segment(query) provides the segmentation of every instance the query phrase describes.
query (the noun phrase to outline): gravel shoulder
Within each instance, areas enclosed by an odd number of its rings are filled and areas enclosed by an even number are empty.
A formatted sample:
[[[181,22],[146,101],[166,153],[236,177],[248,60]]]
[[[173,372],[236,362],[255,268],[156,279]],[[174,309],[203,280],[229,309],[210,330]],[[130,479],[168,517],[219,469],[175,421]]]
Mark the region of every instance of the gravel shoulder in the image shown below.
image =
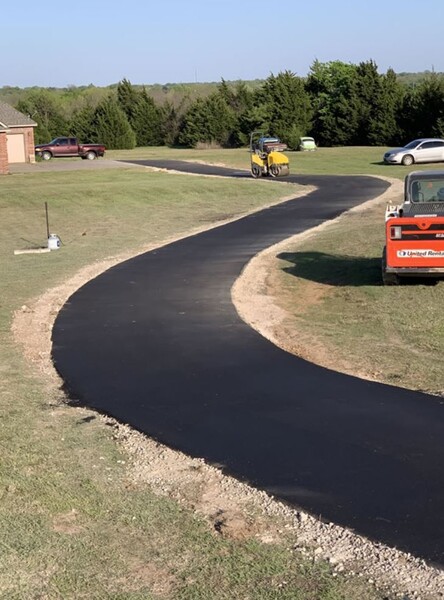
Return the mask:
[[[151,486],[158,494],[170,497],[204,517],[219,534],[236,539],[254,537],[268,544],[285,538],[304,556],[314,561],[324,559],[330,563],[334,572],[352,578],[363,578],[383,593],[393,597],[432,600],[444,597],[444,573],[421,560],[383,545],[374,543],[332,523],[325,523],[306,513],[292,509],[268,495],[223,474],[216,468],[161,445],[141,434],[107,417],[101,417],[104,422],[114,428],[116,442],[124,449],[128,457],[126,479],[130,486]],[[114,265],[134,255],[118,256],[86,267],[61,285],[49,290],[42,296],[31,301],[16,312],[13,324],[13,332],[26,357],[43,376],[48,387],[56,391],[62,383],[53,367],[51,359],[51,331],[56,315],[71,294],[84,284]],[[290,334],[279,328],[283,318],[282,310],[275,306],[267,277],[273,257],[295,238],[257,255],[247,266],[232,290],[233,301],[241,317],[273,343],[288,351],[335,369],[334,359],[327,365],[322,355],[322,350],[294,343],[297,332]],[[389,180],[392,185],[386,193],[372,202],[383,205],[399,194],[399,181]],[[80,161],[72,161],[76,168],[97,168],[94,161]],[[317,228],[295,237],[304,237],[316,234]],[[104,168],[121,168],[122,163],[107,161],[115,164]],[[54,162],[56,170],[66,169],[66,161],[60,167]],[[41,164],[29,166],[34,173]],[[155,248],[143,247],[137,254]],[[86,414],[92,411],[72,408]],[[364,205],[352,210],[366,210]],[[100,167],[104,166],[105,160],[100,160]]]

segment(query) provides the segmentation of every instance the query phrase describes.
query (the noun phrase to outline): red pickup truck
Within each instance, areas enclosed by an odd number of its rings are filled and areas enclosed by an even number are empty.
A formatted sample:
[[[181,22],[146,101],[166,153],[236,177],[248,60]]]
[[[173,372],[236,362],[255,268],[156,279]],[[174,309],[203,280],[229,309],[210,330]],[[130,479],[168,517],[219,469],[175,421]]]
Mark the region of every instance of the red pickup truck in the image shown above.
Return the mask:
[[[79,144],[77,138],[65,137],[59,137],[46,144],[40,144],[35,146],[35,154],[45,160],[49,160],[54,157],[80,157],[84,159],[92,160],[104,156],[106,149],[104,145],[98,144]]]

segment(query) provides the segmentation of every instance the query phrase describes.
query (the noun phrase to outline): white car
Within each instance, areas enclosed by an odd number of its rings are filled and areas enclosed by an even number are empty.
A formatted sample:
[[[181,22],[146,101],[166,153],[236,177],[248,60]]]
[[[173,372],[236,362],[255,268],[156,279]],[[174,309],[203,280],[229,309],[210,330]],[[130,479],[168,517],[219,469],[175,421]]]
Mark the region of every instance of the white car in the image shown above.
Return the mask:
[[[315,141],[313,137],[301,137],[299,143],[299,150],[302,151],[312,151],[316,150],[317,147]]]
[[[389,150],[384,154],[383,159],[386,164],[401,164],[407,166],[417,163],[438,162],[444,162],[444,140],[435,138],[421,138],[413,141],[401,148],[397,148]]]

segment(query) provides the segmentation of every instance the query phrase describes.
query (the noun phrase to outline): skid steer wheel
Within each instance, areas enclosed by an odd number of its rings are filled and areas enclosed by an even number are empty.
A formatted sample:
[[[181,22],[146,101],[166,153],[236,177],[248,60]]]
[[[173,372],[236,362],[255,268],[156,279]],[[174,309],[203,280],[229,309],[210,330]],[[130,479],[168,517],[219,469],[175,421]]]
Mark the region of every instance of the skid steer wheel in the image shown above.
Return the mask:
[[[280,172],[280,167],[277,165],[276,164],[272,164],[269,169],[269,172],[271,177],[275,177],[279,176]]]
[[[253,178],[257,178],[261,177],[262,173],[262,171],[260,167],[256,164],[253,164],[251,167],[251,173]]]
[[[400,279],[398,275],[392,273],[388,273],[384,270],[383,269],[382,276],[383,284],[386,286],[393,286],[400,285]]]
[[[387,273],[386,268],[386,247],[384,247],[382,257],[382,265],[381,263],[382,271],[382,279],[383,285],[389,285],[391,286],[400,284],[400,280],[399,276],[395,273]]]

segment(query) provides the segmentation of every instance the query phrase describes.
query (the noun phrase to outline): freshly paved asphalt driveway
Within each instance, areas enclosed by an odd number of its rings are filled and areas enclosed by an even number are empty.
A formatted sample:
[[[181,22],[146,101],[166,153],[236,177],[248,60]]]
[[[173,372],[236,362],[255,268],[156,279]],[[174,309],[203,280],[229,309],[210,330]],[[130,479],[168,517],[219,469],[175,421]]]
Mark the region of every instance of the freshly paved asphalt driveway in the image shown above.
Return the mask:
[[[440,563],[444,564],[444,433],[443,402],[439,398],[366,381],[318,367],[278,349],[238,318],[229,291],[247,261],[262,249],[313,226],[385,191],[385,182],[368,177],[292,176],[290,180],[318,186],[318,190],[301,199],[287,202],[201,234],[171,244],[122,263],[80,288],[61,310],[53,330],[53,360],[72,398],[129,424],[167,445],[221,466],[227,472],[313,514],[356,530],[360,533]],[[168,162],[166,168],[203,170],[201,166]],[[231,175],[234,171],[209,168],[206,172]],[[151,166],[156,161],[138,161]]]

